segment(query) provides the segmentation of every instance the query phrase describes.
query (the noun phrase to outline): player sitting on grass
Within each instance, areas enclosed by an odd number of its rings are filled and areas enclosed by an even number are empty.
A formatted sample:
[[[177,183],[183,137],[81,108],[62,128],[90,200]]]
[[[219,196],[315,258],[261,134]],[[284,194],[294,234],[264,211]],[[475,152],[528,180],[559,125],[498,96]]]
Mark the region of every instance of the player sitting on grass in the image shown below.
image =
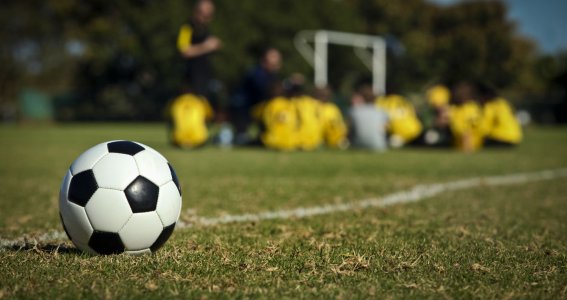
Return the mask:
[[[298,118],[295,106],[291,100],[283,95],[281,84],[277,83],[272,88],[274,97],[265,103],[259,104],[254,110],[254,115],[259,119],[263,126],[263,131],[261,135],[261,143],[268,148],[276,150],[289,151],[295,150],[297,146],[297,136]]]
[[[336,104],[330,101],[331,95],[331,91],[329,87],[315,89],[315,96],[313,97],[321,101],[320,118],[323,138],[327,146],[333,148],[345,149],[349,147],[348,134],[348,130],[340,109]]]
[[[473,85],[468,82],[460,82],[453,89],[453,104],[450,109],[450,127],[454,140],[454,145],[458,150],[466,152],[472,152],[478,150],[482,147],[483,135],[481,126],[482,116],[482,112],[480,107],[475,100],[477,96]]]
[[[387,112],[389,118],[388,131],[390,138],[390,145],[394,147],[400,147],[410,143],[419,137],[423,129],[420,121],[412,104],[407,100],[403,96],[389,92],[389,94],[384,96],[378,97],[375,102],[376,106]]]
[[[190,93],[185,93],[173,100],[169,109],[170,117],[170,140],[175,145],[184,148],[194,148],[203,145],[207,140],[209,136],[206,121],[212,119],[213,115],[213,111],[207,100],[203,97]]]
[[[285,94],[281,93],[272,99],[255,107],[252,114],[263,124],[263,132],[261,136],[261,141],[266,147],[277,150],[289,151],[298,149],[306,151],[311,151],[319,148],[325,141],[329,147],[342,148],[348,147],[347,128],[341,113],[337,106],[330,102],[323,102],[303,92],[303,77],[296,74],[286,81]],[[281,85],[276,85],[282,89]]]
[[[508,147],[516,145],[520,143],[522,139],[522,132],[521,127],[513,112],[513,108],[506,99],[499,97],[494,89],[485,84],[478,84],[479,100],[482,107],[482,119],[481,126],[484,136],[484,146],[493,147]]]
[[[320,147],[323,142],[323,131],[321,117],[321,104],[320,102],[304,92],[304,77],[300,74],[293,74],[286,82],[286,93],[294,105],[297,116],[297,127],[296,136],[297,148],[306,151],[311,151]]]
[[[278,72],[282,64],[282,57],[280,51],[272,47],[268,47],[263,51],[258,64],[245,73],[242,83],[236,92],[231,98],[231,119],[236,131],[235,143],[238,145],[246,145],[254,142],[253,137],[249,136],[249,130],[253,122],[262,106],[265,102],[273,97],[271,89],[275,83],[280,82]]]
[[[426,93],[426,98],[430,108],[432,109],[433,115],[432,121],[430,124],[430,128],[428,128],[423,136],[423,142],[425,146],[440,147],[451,147],[453,143],[451,131],[449,127],[450,117],[450,107],[449,103],[451,98],[451,91],[444,85],[438,84],[429,88]]]
[[[356,92],[351,98],[350,123],[351,121],[351,134],[354,147],[355,146],[368,149],[375,151],[384,151],[387,149],[386,134],[386,128],[388,121],[388,116],[386,112],[374,104],[375,100],[375,96],[372,91],[372,87],[367,84],[362,84],[357,87]]]

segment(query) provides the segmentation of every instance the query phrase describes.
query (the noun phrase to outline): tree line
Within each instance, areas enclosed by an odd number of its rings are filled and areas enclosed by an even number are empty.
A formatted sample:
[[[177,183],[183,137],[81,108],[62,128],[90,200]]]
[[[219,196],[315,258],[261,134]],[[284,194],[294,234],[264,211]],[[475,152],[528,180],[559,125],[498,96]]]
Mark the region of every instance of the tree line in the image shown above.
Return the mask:
[[[297,71],[311,78],[312,70],[294,48],[293,37],[300,30],[326,29],[384,36],[388,45],[388,80],[392,88],[401,93],[423,90],[425,86],[438,82],[450,83],[462,80],[480,80],[515,95],[534,95],[543,97],[560,94],[565,75],[565,54],[542,56],[533,42],[519,34],[517,27],[508,17],[506,3],[499,1],[466,1],[450,6],[441,6],[422,0],[391,1],[385,0],[288,1],[284,0],[259,1],[255,0],[216,0],[217,11],[211,30],[223,40],[224,48],[213,56],[213,60],[219,81],[218,96],[221,102],[229,101],[231,91],[240,83],[242,73],[254,63],[260,50],[269,45],[280,49],[284,56],[283,76]],[[181,78],[180,59],[175,42],[180,25],[188,20],[193,1],[169,0],[82,1],[66,0],[3,1],[0,17],[0,109],[4,115],[16,110],[18,95],[23,88],[38,89],[51,96],[57,120],[160,120],[166,103],[177,94]],[[334,90],[347,92],[354,80],[369,73],[347,47],[330,47],[329,79]]]

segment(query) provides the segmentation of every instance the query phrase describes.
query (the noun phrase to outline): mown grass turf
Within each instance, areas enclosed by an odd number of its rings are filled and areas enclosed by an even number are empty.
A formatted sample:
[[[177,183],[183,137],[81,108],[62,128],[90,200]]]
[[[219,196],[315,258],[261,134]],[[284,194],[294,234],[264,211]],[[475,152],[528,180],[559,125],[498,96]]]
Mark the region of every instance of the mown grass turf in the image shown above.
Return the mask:
[[[91,257],[78,253],[67,241],[0,251],[0,297],[61,298],[119,298],[198,297],[340,297],[345,298],[392,297],[566,298],[567,291],[567,187],[565,178],[506,187],[485,187],[443,194],[423,202],[378,209],[340,213],[299,220],[284,220],[179,229],[157,254],[138,257],[125,256]],[[192,215],[215,216],[348,201],[377,196],[422,183],[441,182],[468,177],[567,167],[567,130],[563,128],[536,128],[528,130],[525,144],[511,151],[489,150],[470,155],[448,151],[403,149],[381,155],[360,151],[321,151],[310,153],[280,153],[255,149],[225,150],[210,148],[187,152],[167,146],[163,125],[86,124],[52,126],[0,127],[0,237],[4,239],[59,229],[57,194],[61,179],[72,160],[86,149],[97,143],[114,139],[131,139],[153,146],[170,160],[178,173],[184,192],[183,219],[190,219]]]

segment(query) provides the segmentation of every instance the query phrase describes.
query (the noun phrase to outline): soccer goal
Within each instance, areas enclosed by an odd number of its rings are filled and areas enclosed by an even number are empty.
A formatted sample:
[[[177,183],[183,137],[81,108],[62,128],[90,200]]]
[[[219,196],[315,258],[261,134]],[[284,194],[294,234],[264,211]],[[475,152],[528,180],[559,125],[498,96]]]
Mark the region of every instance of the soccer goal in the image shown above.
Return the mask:
[[[317,87],[323,87],[327,85],[328,81],[328,45],[331,44],[349,46],[353,48],[355,54],[368,69],[372,71],[372,83],[373,89],[376,94],[380,94],[385,92],[386,80],[386,43],[382,37],[369,35],[323,30],[310,31],[306,30],[297,33],[294,39],[294,44],[297,50],[302,56],[314,69],[314,82]]]

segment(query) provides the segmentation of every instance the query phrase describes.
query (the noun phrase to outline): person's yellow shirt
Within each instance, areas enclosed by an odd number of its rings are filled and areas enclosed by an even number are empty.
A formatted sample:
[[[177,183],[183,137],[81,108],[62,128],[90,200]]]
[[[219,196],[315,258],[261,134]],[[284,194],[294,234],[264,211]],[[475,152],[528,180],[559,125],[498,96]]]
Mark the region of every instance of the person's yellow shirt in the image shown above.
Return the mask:
[[[180,27],[180,28],[177,39],[177,48],[180,53],[182,53],[188,50],[191,46],[192,37],[193,33],[193,29],[190,24],[185,24]]]
[[[347,127],[341,112],[339,108],[333,103],[327,102],[322,103],[321,110],[321,119],[322,125],[323,137],[326,143],[329,147],[336,148],[342,148],[348,145],[347,136],[348,132]]]
[[[309,96],[306,95],[292,98],[292,101],[295,107],[298,117],[297,140],[297,145],[300,149],[310,151],[318,148],[323,142],[323,132],[321,118],[321,102]]]
[[[517,144],[521,142],[522,138],[522,130],[520,125],[514,114],[512,107],[505,99],[499,97],[485,103],[482,110],[483,114],[482,119],[482,129],[486,138],[513,144]]]
[[[481,126],[482,118],[482,112],[480,107],[475,101],[468,101],[462,104],[450,106],[450,129],[453,134],[455,143],[455,147],[461,150],[470,151],[478,150],[482,147],[483,133]]]
[[[212,118],[213,114],[213,110],[205,98],[192,94],[184,94],[174,99],[170,109],[171,118],[173,123],[172,125],[171,138],[174,144],[182,147],[193,148],[201,145],[207,141],[208,137],[208,131],[206,121]]]
[[[265,130],[261,137],[262,142],[266,147],[278,150],[290,151],[296,149],[297,145],[297,139],[298,119],[295,105],[288,98],[282,97],[276,97],[267,102],[262,110],[262,120],[265,127]]]
[[[395,135],[402,139],[403,143],[408,143],[418,137],[421,133],[423,129],[421,122],[417,116],[415,109],[412,104],[403,97],[399,95],[392,94],[386,96],[378,97],[375,103],[377,107],[383,109],[387,114],[389,118],[388,131],[391,135]]]

